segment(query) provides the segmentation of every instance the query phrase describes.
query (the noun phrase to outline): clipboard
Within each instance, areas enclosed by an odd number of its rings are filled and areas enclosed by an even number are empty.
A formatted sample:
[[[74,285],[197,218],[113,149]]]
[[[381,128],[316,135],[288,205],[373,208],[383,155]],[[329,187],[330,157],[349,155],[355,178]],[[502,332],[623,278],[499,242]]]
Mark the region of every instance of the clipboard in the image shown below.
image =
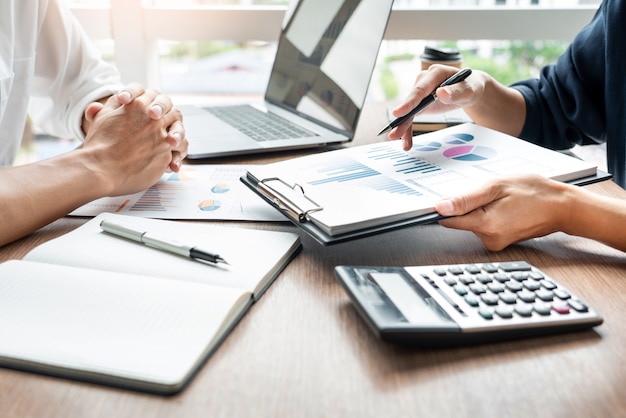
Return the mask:
[[[242,182],[266,202],[282,213],[295,225],[307,233],[322,245],[331,245],[341,243],[417,225],[431,224],[445,218],[436,212],[403,220],[390,222],[341,234],[331,235],[322,230],[314,223],[309,220],[308,215],[315,212],[323,210],[323,206],[306,196],[304,188],[298,184],[290,184],[277,177],[272,177],[264,179],[257,179],[252,174],[248,173],[240,178]],[[598,170],[595,175],[589,176],[566,182],[578,186],[584,186],[611,179],[613,176],[609,173]]]
[[[339,243],[410,226],[437,222],[442,218],[434,209],[435,201],[446,196],[459,194],[480,182],[496,177],[533,173],[571,184],[582,186],[611,178],[610,174],[600,171],[595,164],[580,159],[570,153],[551,150],[505,134],[473,124],[463,124],[418,136],[411,150],[405,152],[398,141],[385,141],[335,150],[248,168],[241,179],[244,184],[293,223],[324,245]]]

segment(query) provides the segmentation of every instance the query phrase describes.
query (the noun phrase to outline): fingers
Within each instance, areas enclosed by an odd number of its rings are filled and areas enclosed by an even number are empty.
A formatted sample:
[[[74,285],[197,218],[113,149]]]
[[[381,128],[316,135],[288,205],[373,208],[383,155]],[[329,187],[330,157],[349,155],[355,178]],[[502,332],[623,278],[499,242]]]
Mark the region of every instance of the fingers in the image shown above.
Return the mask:
[[[172,158],[168,167],[170,171],[177,172],[180,170],[183,161],[187,154],[188,148],[188,143],[183,123],[182,122],[182,114],[179,109],[171,106],[171,100],[168,105],[170,109],[159,118],[161,123],[166,127],[166,140],[172,148]],[[155,101],[153,101],[151,106],[154,106]],[[157,99],[162,96],[158,96]]]
[[[403,139],[403,148],[406,152],[412,148],[412,139],[413,135],[412,128],[412,120],[408,120],[402,124],[392,129],[388,135],[389,139],[395,140],[398,139]]]
[[[431,66],[428,70],[421,71],[417,76],[412,89],[404,102],[394,109],[392,113],[396,118],[407,114],[421,102],[426,97],[434,92],[441,83],[458,71],[459,70],[455,67],[446,66],[436,64]]]
[[[171,99],[167,96],[160,94],[155,97],[151,104],[149,105],[148,112],[149,117],[155,120],[158,120],[173,109],[173,105]]]
[[[166,140],[173,147],[172,152],[172,159],[169,165],[169,169],[174,172],[178,172],[182,165],[183,159],[186,157],[188,149],[188,142],[186,139],[184,127],[181,121],[177,120],[169,127]]]
[[[450,217],[440,221],[440,225],[451,228],[472,231],[478,236],[487,249],[496,251],[504,248],[512,243],[535,237],[543,236],[562,229],[563,218],[567,216],[563,211],[567,199],[565,191],[573,187],[538,175],[523,175],[513,177],[494,179],[488,184],[466,194],[441,200],[434,205],[439,214]]]
[[[104,106],[105,105],[99,102],[93,102],[89,104],[85,110],[84,115],[85,119],[89,124],[93,123],[94,120],[97,114]]]
[[[477,103],[482,97],[485,87],[484,73],[475,70],[468,78],[461,82],[453,85],[439,88],[436,91],[437,100],[440,105],[453,106],[456,108],[462,107],[463,108],[471,106]]]
[[[486,205],[473,210],[467,213],[445,219],[439,221],[439,224],[447,228],[469,231],[473,232],[481,241],[487,250],[496,251],[500,251],[512,243],[522,238],[505,227],[506,220],[499,216],[496,209],[490,205]],[[442,201],[444,206],[451,201]]]
[[[152,89],[145,89],[140,83],[130,83],[117,93],[113,98],[111,106],[115,107],[137,105],[142,106],[145,110],[147,116],[154,121],[159,121],[163,127],[163,135],[166,141],[171,147],[172,158],[168,165],[168,169],[175,172],[179,172],[183,159],[187,156],[188,145],[182,120],[182,114],[179,109],[175,108],[170,97],[162,94],[158,90]],[[96,115],[97,111],[95,108],[90,111],[89,115]]]
[[[438,213],[449,218],[438,221],[442,226],[455,229],[473,231],[481,240],[486,247],[491,250],[498,250],[509,244],[503,230],[501,222],[505,220],[500,217],[494,207],[496,203],[506,196],[506,182],[496,181],[485,186],[479,188],[464,195],[442,199],[435,204],[435,208]]]
[[[179,172],[182,166],[182,162],[186,153],[186,149],[185,152],[181,152],[173,151],[172,154],[172,159],[170,163],[168,168],[173,172]]]
[[[115,97],[120,105],[127,105],[141,97],[145,101],[146,97],[142,97],[146,95],[152,98],[151,103],[147,105],[147,113],[150,118],[155,120],[159,119],[172,110],[173,104],[169,96],[160,94],[157,90],[151,89],[146,90],[143,86],[137,83],[131,83],[118,92]]]
[[[145,93],[145,88],[141,84],[137,83],[130,83],[117,93],[116,97],[120,104],[129,104],[136,98],[140,96]]]
[[[178,147],[182,143],[185,138],[185,130],[181,120],[177,118],[168,128],[168,134],[167,139],[173,147]]]
[[[488,185],[478,188],[464,195],[446,198],[439,201],[435,204],[435,208],[440,215],[444,216],[456,216],[466,214],[476,209],[484,206],[501,198],[503,186],[498,182],[493,182]]]
[[[413,87],[405,101],[395,108],[391,113],[396,117],[400,117],[406,115],[419,104],[422,100],[433,92],[444,81],[458,70],[454,67],[439,65],[432,65],[428,70],[419,72]],[[403,139],[403,148],[406,152],[412,148],[412,119],[409,120],[390,131],[388,135],[389,139],[394,140]]]
[[[406,115],[413,109],[427,96],[435,92],[438,100],[430,106],[425,109],[424,112],[437,113],[448,111],[466,104],[472,104],[476,97],[475,92],[480,85],[477,81],[476,85],[468,83],[472,76],[462,82],[443,88],[439,88],[442,82],[458,72],[458,68],[444,65],[434,64],[424,71],[418,73],[413,87],[405,101],[393,110],[392,113],[395,117],[400,117]],[[403,139],[403,150],[408,151],[412,146],[412,121],[409,120],[388,133],[388,138],[392,140]]]
[[[179,109],[175,108],[170,97],[162,94],[154,89],[143,90],[140,85],[133,85],[133,88],[128,88],[125,92],[133,99],[125,104],[129,104],[135,100],[141,100],[147,107],[147,115],[153,120],[162,120],[166,128],[166,139],[177,152],[177,155],[183,156],[178,160],[182,160],[186,155],[187,145],[185,141],[185,131],[182,122],[182,114]],[[141,93],[138,97],[133,95]]]

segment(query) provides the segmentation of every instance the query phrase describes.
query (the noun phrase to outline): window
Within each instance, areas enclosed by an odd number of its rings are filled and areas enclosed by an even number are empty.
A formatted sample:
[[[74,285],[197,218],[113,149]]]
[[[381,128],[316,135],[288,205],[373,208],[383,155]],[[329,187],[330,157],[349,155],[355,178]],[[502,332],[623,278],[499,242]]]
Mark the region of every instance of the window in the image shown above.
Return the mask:
[[[108,59],[114,60],[127,80],[135,80],[147,85],[156,86],[171,94],[195,92],[219,94],[231,92],[255,94],[264,90],[272,60],[280,23],[288,0],[66,0],[74,8],[74,12]],[[411,66],[416,65],[424,45],[452,46],[462,50],[466,65],[488,71],[504,82],[535,75],[538,68],[558,56],[578,30],[591,19],[600,0],[395,0],[394,9],[380,56],[377,80],[387,83],[378,90],[383,98],[393,98],[404,91],[406,84],[412,82]]]
[[[139,81],[145,85],[158,87],[170,94],[204,93],[209,94],[259,94],[264,90],[269,74],[279,27],[288,0],[66,0],[83,26],[107,59],[116,62],[126,81]],[[419,68],[419,56],[425,45],[455,47],[461,51],[466,65],[487,71],[504,83],[536,75],[539,68],[555,59],[563,50],[572,38],[592,17],[601,0],[396,0],[370,90],[371,99],[400,99],[405,96]]]

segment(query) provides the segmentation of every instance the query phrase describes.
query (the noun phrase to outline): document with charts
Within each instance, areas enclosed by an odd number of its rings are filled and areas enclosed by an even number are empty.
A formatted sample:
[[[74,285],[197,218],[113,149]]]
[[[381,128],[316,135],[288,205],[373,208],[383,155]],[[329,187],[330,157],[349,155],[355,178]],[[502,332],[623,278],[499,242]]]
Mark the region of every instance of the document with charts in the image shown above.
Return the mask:
[[[116,197],[107,197],[98,199],[79,208],[72,212],[70,216],[96,216],[101,213],[106,212],[149,218],[186,220],[238,220],[261,221],[287,221],[283,215],[269,207],[238,180],[246,171],[247,166],[239,165],[217,164],[219,165],[183,165],[180,172],[164,174],[156,184],[144,191],[135,194]]]
[[[464,192],[491,178],[522,173],[535,173],[558,180],[567,182],[598,181],[595,165],[474,124],[465,124],[414,137],[414,146],[409,152],[403,152],[401,141],[385,141],[370,145],[347,148],[261,166],[250,167],[242,181],[272,205],[288,216],[292,222],[306,230],[324,244],[334,243],[416,223],[421,223],[435,219],[434,203],[443,197]]]

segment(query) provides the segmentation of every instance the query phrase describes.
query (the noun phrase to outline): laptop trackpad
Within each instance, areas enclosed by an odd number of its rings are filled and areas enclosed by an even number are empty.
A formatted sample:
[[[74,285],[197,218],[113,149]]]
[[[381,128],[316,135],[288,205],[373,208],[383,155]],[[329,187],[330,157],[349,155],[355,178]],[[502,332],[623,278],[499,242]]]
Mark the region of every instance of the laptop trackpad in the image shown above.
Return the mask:
[[[183,113],[183,121],[187,135],[190,138],[208,136],[213,136],[229,134],[240,134],[237,129],[212,115],[207,112],[202,110],[201,113],[195,113],[189,114]]]
[[[227,134],[218,134],[207,136],[196,136],[188,138],[189,144],[188,154],[191,155],[211,153],[226,151],[247,150],[261,147],[252,140],[241,133],[231,133]]]

